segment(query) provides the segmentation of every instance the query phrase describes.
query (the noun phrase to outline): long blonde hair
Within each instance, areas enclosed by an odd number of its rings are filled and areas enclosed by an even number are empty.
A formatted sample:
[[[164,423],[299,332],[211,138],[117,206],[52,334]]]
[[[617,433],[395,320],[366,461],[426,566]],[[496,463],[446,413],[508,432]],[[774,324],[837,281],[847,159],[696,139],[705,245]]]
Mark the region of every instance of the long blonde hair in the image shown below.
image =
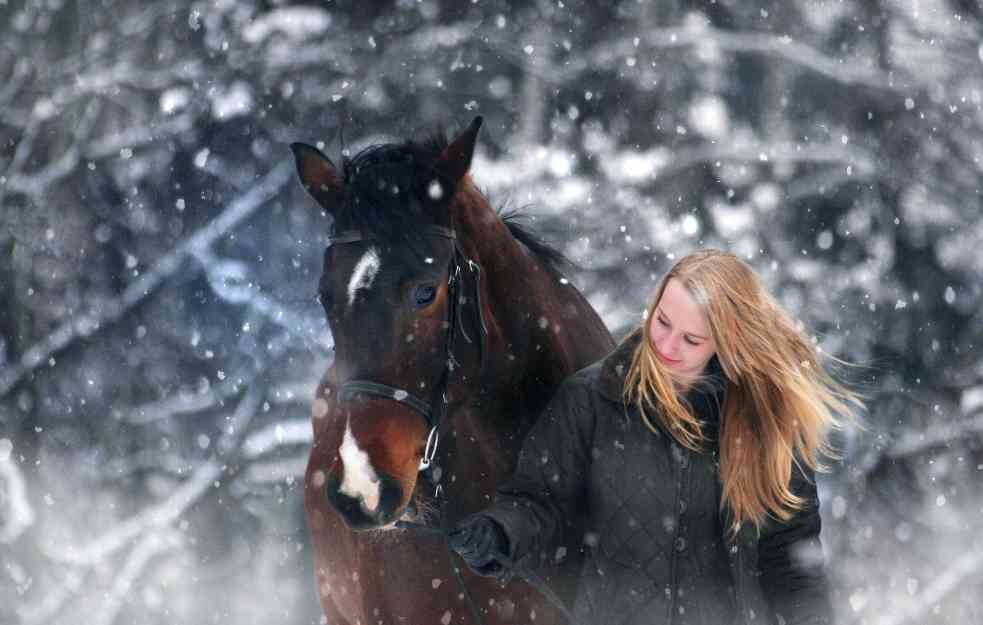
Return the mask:
[[[723,494],[721,505],[731,508],[733,524],[729,529],[732,539],[746,520],[760,530],[769,515],[786,522],[806,503],[789,490],[793,464],[802,461],[814,470],[826,470],[819,457],[839,458],[825,436],[830,429],[841,429],[847,420],[861,427],[857,414],[864,406],[860,395],[832,378],[819,361],[817,348],[798,323],[772,298],[752,268],[733,254],[706,248],[681,258],[660,281],[641,327],[643,337],[632,358],[624,389],[625,405],[635,403],[646,426],[658,432],[652,414],[680,445],[699,452],[706,439],[696,418],[677,390],[672,375],[657,359],[650,339],[649,322],[669,280],[675,277],[703,309],[725,379],[726,390],[720,416],[719,454]],[[836,363],[848,364],[831,356]]]

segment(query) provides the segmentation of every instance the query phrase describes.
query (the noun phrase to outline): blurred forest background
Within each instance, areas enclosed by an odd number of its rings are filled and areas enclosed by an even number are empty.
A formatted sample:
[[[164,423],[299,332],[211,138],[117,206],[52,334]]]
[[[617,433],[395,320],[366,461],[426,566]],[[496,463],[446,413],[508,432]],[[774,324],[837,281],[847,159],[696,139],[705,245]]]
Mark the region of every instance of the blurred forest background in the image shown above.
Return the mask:
[[[821,478],[825,544],[841,623],[878,625],[983,623],[983,291],[983,5],[974,0],[618,0],[403,0],[376,2],[0,0],[0,624],[319,623],[300,483],[309,441],[309,402],[333,345],[314,294],[329,225],[296,181],[289,142],[319,143],[330,156],[441,125],[458,130],[479,113],[486,118],[472,175],[496,205],[523,209],[531,226],[580,265],[569,277],[587,295],[617,338],[639,320],[655,281],[678,256],[704,244],[729,249],[749,260],[784,304],[806,322],[823,351],[862,365],[844,371],[869,397],[868,430],[839,437],[845,457]]]

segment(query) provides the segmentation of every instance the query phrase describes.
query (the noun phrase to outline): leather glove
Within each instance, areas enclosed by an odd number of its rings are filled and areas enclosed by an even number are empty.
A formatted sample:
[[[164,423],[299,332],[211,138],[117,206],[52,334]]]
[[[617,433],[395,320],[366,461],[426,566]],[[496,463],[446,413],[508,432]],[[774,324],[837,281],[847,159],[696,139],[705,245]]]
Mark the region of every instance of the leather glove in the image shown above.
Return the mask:
[[[448,543],[451,549],[457,552],[474,572],[483,576],[502,579],[508,577],[508,573],[499,558],[506,558],[509,550],[509,540],[503,528],[491,518],[477,513],[464,518],[448,534]]]

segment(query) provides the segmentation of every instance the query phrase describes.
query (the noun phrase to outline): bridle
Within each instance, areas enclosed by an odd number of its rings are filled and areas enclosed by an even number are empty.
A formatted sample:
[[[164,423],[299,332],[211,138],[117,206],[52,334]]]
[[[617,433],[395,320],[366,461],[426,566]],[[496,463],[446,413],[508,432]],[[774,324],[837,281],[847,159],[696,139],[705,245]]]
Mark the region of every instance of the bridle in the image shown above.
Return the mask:
[[[445,361],[436,383],[431,388],[430,402],[425,401],[407,390],[371,380],[359,379],[348,380],[339,387],[339,402],[349,401],[361,395],[390,400],[404,404],[422,416],[426,420],[429,430],[418,471],[430,469],[436,453],[442,425],[448,410],[447,390],[452,374],[460,365],[453,353],[454,342],[458,329],[465,340],[472,345],[475,341],[465,331],[462,316],[462,304],[467,301],[461,290],[466,275],[471,276],[474,295],[473,300],[478,327],[479,377],[484,365],[487,329],[483,315],[480,297],[480,266],[465,255],[459,243],[454,229],[436,225],[430,225],[423,228],[425,234],[449,239],[453,246],[448,272],[446,332],[444,337]],[[329,241],[332,245],[359,242],[374,239],[358,230],[347,230],[330,235]]]

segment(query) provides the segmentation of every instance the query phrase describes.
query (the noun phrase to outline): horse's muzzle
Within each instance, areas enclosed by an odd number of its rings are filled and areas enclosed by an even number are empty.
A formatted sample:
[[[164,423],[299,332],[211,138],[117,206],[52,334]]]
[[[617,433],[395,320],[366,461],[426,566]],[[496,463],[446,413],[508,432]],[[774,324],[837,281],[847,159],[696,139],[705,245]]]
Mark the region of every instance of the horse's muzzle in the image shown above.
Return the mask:
[[[387,475],[380,473],[380,498],[378,508],[373,511],[367,510],[361,496],[353,497],[340,491],[340,480],[336,472],[328,478],[326,485],[328,501],[352,530],[366,530],[377,529],[394,521],[402,498],[402,489],[399,482]]]

